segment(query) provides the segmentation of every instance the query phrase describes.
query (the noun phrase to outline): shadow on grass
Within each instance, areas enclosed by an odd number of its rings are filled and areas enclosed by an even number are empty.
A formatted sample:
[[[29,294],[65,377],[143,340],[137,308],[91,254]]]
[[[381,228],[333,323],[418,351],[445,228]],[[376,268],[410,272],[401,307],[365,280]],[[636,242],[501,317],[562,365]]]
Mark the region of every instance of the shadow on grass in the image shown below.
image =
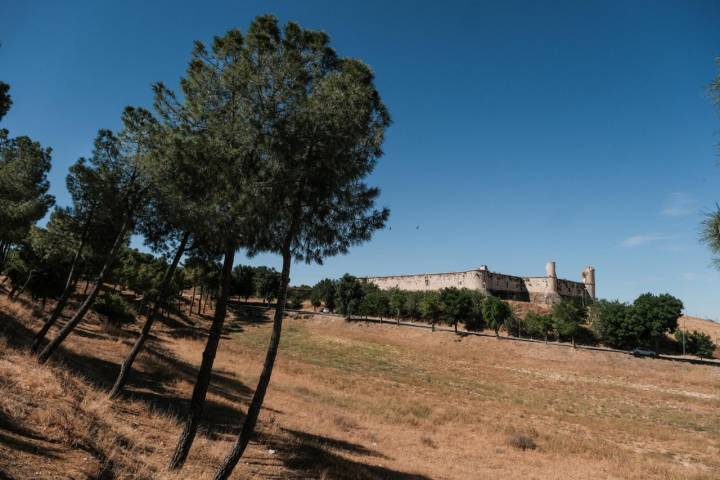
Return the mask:
[[[346,457],[348,455],[381,459],[388,459],[381,453],[360,444],[306,432],[288,429],[275,436],[262,438],[262,442],[278,452],[277,460],[292,473],[274,476],[265,474],[262,478],[295,478],[300,479],[323,476],[328,479],[355,480],[395,479],[400,480],[427,480],[426,476],[398,471]],[[194,384],[198,368],[178,358],[158,345],[158,338],[152,337],[143,353],[142,370],[133,371],[125,396],[144,403],[153,409],[181,418],[187,413],[190,398],[182,398],[173,390],[165,386],[180,379]],[[231,375],[215,371],[212,377],[210,392],[224,399],[228,403],[207,400],[199,432],[211,440],[230,434],[235,437],[244,420],[244,413],[239,407],[248,403],[252,390]],[[54,358],[75,374],[83,377],[101,388],[109,388],[114,380],[119,368],[118,363],[93,356],[93,352],[103,355],[102,349],[111,347],[112,338],[96,332],[85,337],[99,343],[88,352],[80,353],[64,346],[59,347]],[[21,321],[0,311],[0,334],[5,336],[14,348],[28,348],[34,332]],[[256,315],[257,309],[233,309],[237,314],[232,324],[240,327],[269,321],[264,314]],[[15,431],[29,439],[35,438],[36,434],[0,416],[0,427],[11,433]],[[0,440],[16,451],[37,449],[30,441],[12,443],[3,435]],[[98,451],[86,445],[76,445],[81,449],[89,451],[98,459],[107,459],[106,452]],[[113,478],[112,461],[102,473],[101,478]],[[43,454],[52,459],[52,451],[44,449]],[[116,402],[117,409],[122,412],[122,402]],[[123,351],[128,348],[130,341],[125,341]],[[281,412],[265,407],[264,411]],[[7,479],[9,474],[0,471]],[[262,461],[254,461],[259,465],[263,465]]]
[[[359,444],[329,437],[295,430],[282,429],[291,438],[289,443],[286,438],[279,439],[275,438],[268,439],[264,442],[272,448],[276,449],[284,466],[291,470],[296,478],[322,478],[340,480],[429,480],[431,478],[420,474],[404,472],[377,465],[371,465],[362,461],[348,458],[344,455],[366,456],[378,459],[389,459],[384,455],[377,451],[369,449]],[[288,478],[286,475],[277,478]]]

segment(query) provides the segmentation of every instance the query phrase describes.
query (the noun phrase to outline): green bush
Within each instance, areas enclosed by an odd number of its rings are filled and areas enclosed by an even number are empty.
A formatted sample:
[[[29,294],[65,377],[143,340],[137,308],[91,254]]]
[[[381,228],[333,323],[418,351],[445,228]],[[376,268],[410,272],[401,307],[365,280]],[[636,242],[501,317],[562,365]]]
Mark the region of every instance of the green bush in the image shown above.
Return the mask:
[[[694,330],[690,332],[678,330],[675,333],[675,338],[678,343],[680,351],[682,351],[683,338],[684,336],[685,348],[686,353],[694,354],[700,357],[711,357],[716,348],[716,346],[709,335],[703,332]]]
[[[116,292],[111,292],[106,294],[96,302],[93,308],[98,314],[106,317],[110,323],[116,326],[120,326],[134,322],[135,318],[135,312],[132,306],[126,299]]]
[[[483,299],[482,310],[482,314],[489,327],[495,331],[496,336],[498,336],[500,328],[505,324],[506,320],[510,319],[513,314],[513,312],[508,303],[497,297],[490,296]]]

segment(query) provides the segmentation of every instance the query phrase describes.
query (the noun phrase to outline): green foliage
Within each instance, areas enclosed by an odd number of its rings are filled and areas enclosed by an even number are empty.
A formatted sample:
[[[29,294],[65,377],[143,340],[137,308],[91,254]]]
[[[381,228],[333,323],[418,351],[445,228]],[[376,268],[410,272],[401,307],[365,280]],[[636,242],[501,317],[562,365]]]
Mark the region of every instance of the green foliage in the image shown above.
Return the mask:
[[[47,193],[49,186],[47,177],[51,164],[51,149],[42,147],[39,143],[27,137],[10,138],[8,130],[0,129],[0,248],[0,255],[4,254],[9,246],[20,242],[28,235],[31,226],[45,215],[54,202],[54,197]]]
[[[530,335],[544,337],[546,340],[548,335],[552,332],[554,324],[552,315],[546,314],[540,314],[533,312],[529,312],[525,319],[525,327]]]
[[[295,293],[290,296],[289,301],[289,308],[292,309],[298,310],[302,309],[303,303],[303,298],[300,294]]]
[[[270,302],[279,296],[278,295],[280,284],[280,275],[274,268],[262,266],[256,268],[253,277],[253,281],[255,288],[255,294],[266,303]]]
[[[496,297],[489,296],[484,299],[482,306],[482,313],[487,325],[495,331],[496,335],[498,335],[500,329],[513,314],[512,310],[508,303]]]
[[[337,283],[336,288],[336,294],[337,306],[340,313],[349,316],[353,314],[357,314],[364,296],[364,292],[362,284],[357,278],[349,274],[345,274]]]
[[[639,329],[640,325],[632,321],[632,306],[616,301],[599,300],[588,307],[588,317],[591,324],[591,328],[597,337],[604,343],[609,346],[617,348],[636,346],[642,335],[642,329]]]
[[[478,319],[475,299],[471,291],[467,289],[458,289],[454,287],[451,287],[440,290],[439,295],[442,310],[443,320],[450,325],[457,329],[458,323],[470,324],[474,327],[478,323]]]
[[[113,280],[138,293],[144,293],[153,296],[157,295],[164,273],[167,268],[167,262],[163,259],[157,258],[151,254],[139,252],[137,249],[126,248],[120,254],[114,271]]]
[[[311,293],[311,302],[313,306],[320,307],[321,303],[332,312],[334,312],[336,305],[336,297],[337,287],[336,282],[330,279],[323,279],[314,286],[313,287]]]
[[[94,304],[93,308],[97,313],[106,317],[111,324],[119,326],[134,322],[135,318],[135,313],[130,303],[121,295],[115,292],[107,292]]]
[[[571,337],[573,340],[578,330],[579,325],[583,323],[586,319],[586,311],[577,302],[565,300],[560,301],[560,302],[553,304],[551,316],[553,321],[553,327],[560,337]]]
[[[394,317],[399,319],[405,315],[405,309],[406,303],[408,296],[405,291],[401,290],[398,288],[393,288],[388,291],[389,299],[390,312]]]
[[[11,97],[8,92],[9,92],[10,86],[6,83],[0,81],[0,121],[9,110],[12,104]]]
[[[359,313],[362,315],[379,317],[381,318],[389,316],[391,311],[390,304],[390,300],[387,292],[383,291],[376,287],[372,289],[366,289],[363,300],[362,300]]]
[[[701,357],[711,358],[715,350],[716,346],[709,335],[703,332],[695,330],[690,332],[678,330],[675,333],[675,338],[681,351],[683,343],[684,342],[686,352]]]
[[[633,306],[629,320],[640,333],[639,341],[645,343],[650,342],[654,342],[657,350],[658,340],[667,333],[673,333],[677,328],[677,324],[678,318],[682,315],[683,305],[682,301],[668,294],[655,295],[647,293],[639,296],[633,303]]]
[[[238,265],[233,269],[231,283],[231,287],[232,295],[236,295],[245,298],[246,301],[255,291],[255,267],[243,265]]]
[[[439,321],[442,315],[442,303],[440,299],[440,295],[438,292],[428,291],[423,294],[420,301],[420,311],[421,317],[431,322],[433,325]]]

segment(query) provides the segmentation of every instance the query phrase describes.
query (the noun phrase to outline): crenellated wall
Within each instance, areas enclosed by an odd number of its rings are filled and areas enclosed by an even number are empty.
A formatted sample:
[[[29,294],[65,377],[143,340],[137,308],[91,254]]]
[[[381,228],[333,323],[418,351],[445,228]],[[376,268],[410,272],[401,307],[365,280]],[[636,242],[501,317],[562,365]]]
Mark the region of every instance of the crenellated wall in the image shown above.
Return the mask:
[[[582,274],[583,282],[578,282],[556,278],[554,262],[549,262],[546,267],[547,271],[547,277],[523,277],[491,272],[484,266],[478,269],[460,272],[439,273],[374,277],[368,277],[364,280],[375,284],[382,289],[398,288],[410,291],[423,291],[438,290],[449,287],[475,289],[501,298],[538,303],[552,303],[562,298],[578,298],[593,302],[595,291],[595,279],[593,267],[587,267]]]

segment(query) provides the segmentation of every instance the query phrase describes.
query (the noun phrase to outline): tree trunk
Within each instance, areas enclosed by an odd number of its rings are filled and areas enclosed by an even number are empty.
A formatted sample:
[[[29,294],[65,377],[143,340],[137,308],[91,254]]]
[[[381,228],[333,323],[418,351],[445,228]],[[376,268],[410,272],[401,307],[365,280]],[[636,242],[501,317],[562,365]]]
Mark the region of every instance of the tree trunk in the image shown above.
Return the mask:
[[[192,315],[196,292],[196,287],[193,283],[193,288],[191,300],[191,303],[188,310],[190,315]]]
[[[214,480],[227,480],[242,456],[253,434],[257,420],[270,380],[280,340],[284,310],[286,303],[287,289],[291,264],[291,256],[290,249],[292,238],[291,233],[283,246],[283,262],[281,282],[275,313],[272,333],[263,368],[253,397],[248,410],[242,429],[234,446],[214,476]]]
[[[180,469],[183,465],[189,452],[197,431],[199,421],[201,417],[208,388],[210,383],[212,368],[218,347],[225,317],[235,251],[235,246],[227,248],[224,258],[221,280],[221,288],[220,295],[203,355],[184,428],[168,467],[172,470]]]
[[[152,310],[148,315],[139,336],[127,356],[122,363],[118,376],[110,392],[109,397],[114,398],[118,396],[122,391],[132,367],[134,361],[141,350],[150,333],[151,328],[154,322],[159,306],[167,299],[170,282],[176,270],[180,260],[184,252],[189,237],[189,233],[184,233],[172,262],[167,268],[164,274],[159,290],[159,295],[154,302]]]
[[[45,363],[64,340],[80,322],[92,305],[106,276],[109,272],[122,243],[130,220],[128,215],[125,219],[101,270],[95,280],[92,288],[89,294],[85,299],[78,310],[68,323],[64,326],[53,340],[43,349],[38,358],[38,363]]]
[[[89,222],[88,221],[82,234],[80,243],[76,251],[71,264],[64,289],[51,315],[46,321],[34,337],[31,348],[32,352],[36,352],[45,336],[49,330],[55,323],[62,313],[74,289],[75,275],[74,275],[76,266],[84,247]]]
[[[85,280],[85,284],[84,289],[83,296],[87,297],[88,293],[89,282],[87,278]]]
[[[23,292],[29,283],[33,276],[35,272],[33,268],[29,273],[25,281],[19,290],[15,290],[14,294],[15,295],[11,294],[10,299],[14,299],[20,296]]]
[[[545,334],[544,339],[546,345],[548,342],[548,335],[546,331]]]

